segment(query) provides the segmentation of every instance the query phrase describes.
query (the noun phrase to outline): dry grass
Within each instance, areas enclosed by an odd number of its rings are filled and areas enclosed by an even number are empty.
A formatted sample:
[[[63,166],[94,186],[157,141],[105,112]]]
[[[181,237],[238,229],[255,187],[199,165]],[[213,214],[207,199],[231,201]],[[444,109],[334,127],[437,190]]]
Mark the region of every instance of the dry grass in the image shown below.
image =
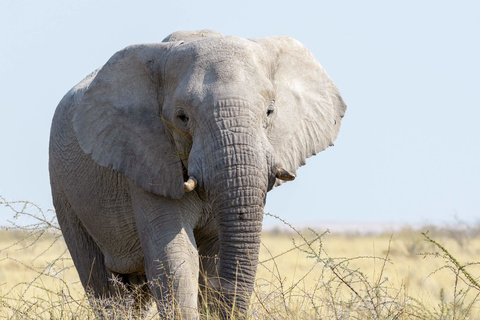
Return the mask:
[[[261,260],[267,260],[272,255],[275,259],[262,263],[258,271],[256,292],[260,294],[260,301],[268,296],[274,296],[269,307],[275,310],[277,319],[480,319],[480,306],[477,301],[480,289],[475,283],[480,275],[477,265],[466,263],[478,259],[480,248],[480,233],[473,233],[469,235],[453,233],[448,230],[436,230],[424,235],[419,231],[405,229],[398,233],[374,235],[328,234],[319,235],[308,231],[303,233],[311,236],[303,238],[297,234],[264,234],[262,239],[265,247],[262,251]],[[451,252],[450,256],[439,247],[440,243]],[[461,235],[466,238],[461,243],[458,238]],[[437,239],[437,243],[432,243],[430,237]],[[296,249],[284,254],[290,248]],[[462,270],[468,273],[462,275]],[[273,314],[270,309],[267,314]],[[312,242],[311,246],[304,245]]]
[[[263,234],[256,285],[248,316],[252,319],[480,319],[479,302],[478,265],[469,263],[476,260],[480,253],[480,233],[477,228],[466,228],[462,231],[430,229],[428,234],[406,229],[392,234],[369,235],[333,234],[326,232],[319,234],[310,230],[299,232],[290,226],[287,232],[272,232]],[[50,213],[45,213],[31,203],[8,203],[0,197],[0,202],[11,207],[13,215],[31,214],[39,222],[23,229],[18,227],[0,232],[0,318],[13,319],[89,319],[95,317],[95,313],[89,304],[63,240]],[[114,318],[130,318],[134,313],[126,302],[104,311]],[[153,306],[145,318],[160,319]]]

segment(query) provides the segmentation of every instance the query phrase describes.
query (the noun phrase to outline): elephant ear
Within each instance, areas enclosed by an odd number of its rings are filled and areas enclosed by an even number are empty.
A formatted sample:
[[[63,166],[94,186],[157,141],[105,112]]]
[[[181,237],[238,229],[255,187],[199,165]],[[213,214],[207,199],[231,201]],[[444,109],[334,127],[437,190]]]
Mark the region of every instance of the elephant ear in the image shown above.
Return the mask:
[[[272,124],[269,134],[269,138],[276,154],[276,159],[283,168],[294,173],[300,166],[304,165],[307,158],[323,150],[332,145],[338,134],[342,118],[346,110],[346,106],[336,86],[310,51],[298,41],[288,37],[272,37],[268,38],[252,39],[264,48],[272,60],[272,72],[275,91],[275,109],[276,117]],[[280,185],[283,181],[277,179],[276,185]]]
[[[166,129],[160,113],[162,97],[162,87],[160,75],[162,65],[169,50],[175,44],[169,43],[130,46],[116,53],[98,72],[78,102],[73,119],[73,125],[79,143],[84,152],[91,155],[95,162],[102,166],[111,166],[113,170],[123,173],[141,187],[149,191],[160,195],[178,198],[183,197],[183,177],[181,161],[176,155],[173,142]]]

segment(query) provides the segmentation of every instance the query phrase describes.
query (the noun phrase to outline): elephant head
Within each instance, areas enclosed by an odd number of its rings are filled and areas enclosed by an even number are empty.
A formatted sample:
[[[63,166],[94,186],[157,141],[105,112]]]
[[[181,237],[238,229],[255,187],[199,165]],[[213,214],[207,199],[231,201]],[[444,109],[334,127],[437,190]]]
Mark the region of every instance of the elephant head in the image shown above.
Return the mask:
[[[75,133],[81,148],[102,166],[109,166],[128,177],[137,185],[154,194],[180,200],[188,192],[197,192],[203,200],[209,203],[218,224],[219,249],[218,282],[212,282],[222,293],[222,298],[242,312],[247,308],[255,277],[266,192],[285,181],[294,180],[297,168],[305,164],[305,159],[332,145],[337,136],[346,107],[335,85],[308,49],[298,42],[288,37],[261,38],[248,40],[234,37],[227,37],[211,31],[173,33],[161,43],[130,46],[114,55],[96,74],[84,93],[73,119]]]

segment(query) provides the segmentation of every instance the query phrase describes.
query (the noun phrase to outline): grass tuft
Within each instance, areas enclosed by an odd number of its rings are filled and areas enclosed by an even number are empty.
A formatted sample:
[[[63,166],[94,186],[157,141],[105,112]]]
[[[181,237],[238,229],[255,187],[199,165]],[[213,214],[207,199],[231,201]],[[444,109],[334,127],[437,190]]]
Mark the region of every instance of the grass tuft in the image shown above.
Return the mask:
[[[280,218],[274,216],[286,227],[270,232],[264,232],[255,287],[246,319],[480,319],[480,287],[478,262],[474,262],[480,251],[480,227],[461,227],[462,231],[429,227],[430,233],[407,229],[390,234],[348,234],[310,229],[300,230]],[[174,319],[179,317],[172,292],[165,288],[165,314],[158,314],[155,306],[149,301],[145,309],[138,309],[135,292],[143,288],[127,288],[119,279],[112,279],[122,299],[94,300],[83,290],[52,211],[44,211],[32,203],[23,201],[9,202],[0,196],[0,204],[10,209],[12,216],[9,226],[4,226],[0,232],[0,319],[91,319],[96,317],[109,319],[142,317],[146,319]],[[219,315],[209,309],[209,305],[221,304],[221,301],[208,301],[216,296],[214,292],[204,296],[205,303],[201,308],[201,319],[220,319]],[[26,226],[18,222],[27,217],[35,222]]]

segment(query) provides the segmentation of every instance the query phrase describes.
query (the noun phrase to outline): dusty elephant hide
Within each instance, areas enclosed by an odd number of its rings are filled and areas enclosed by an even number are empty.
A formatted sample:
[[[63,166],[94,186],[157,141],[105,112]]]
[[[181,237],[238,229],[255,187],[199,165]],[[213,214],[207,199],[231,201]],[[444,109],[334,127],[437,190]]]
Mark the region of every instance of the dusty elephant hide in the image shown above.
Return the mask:
[[[49,165],[53,198],[59,223],[83,285],[99,299],[118,295],[110,280],[114,276],[129,288],[147,283],[142,290],[135,291],[139,309],[152,296],[156,299],[160,314],[173,313],[178,317],[197,318],[200,299],[213,295],[209,300],[211,310],[225,316],[232,310],[245,315],[253,288],[257,264],[264,206],[267,192],[284,181],[294,180],[297,170],[307,158],[331,146],[337,136],[346,107],[335,85],[308,49],[297,41],[287,37],[248,39],[224,36],[214,31],[174,32],[161,43],[134,45],[117,52],[105,65],[87,77],[67,93],[56,110],[51,129]]]

